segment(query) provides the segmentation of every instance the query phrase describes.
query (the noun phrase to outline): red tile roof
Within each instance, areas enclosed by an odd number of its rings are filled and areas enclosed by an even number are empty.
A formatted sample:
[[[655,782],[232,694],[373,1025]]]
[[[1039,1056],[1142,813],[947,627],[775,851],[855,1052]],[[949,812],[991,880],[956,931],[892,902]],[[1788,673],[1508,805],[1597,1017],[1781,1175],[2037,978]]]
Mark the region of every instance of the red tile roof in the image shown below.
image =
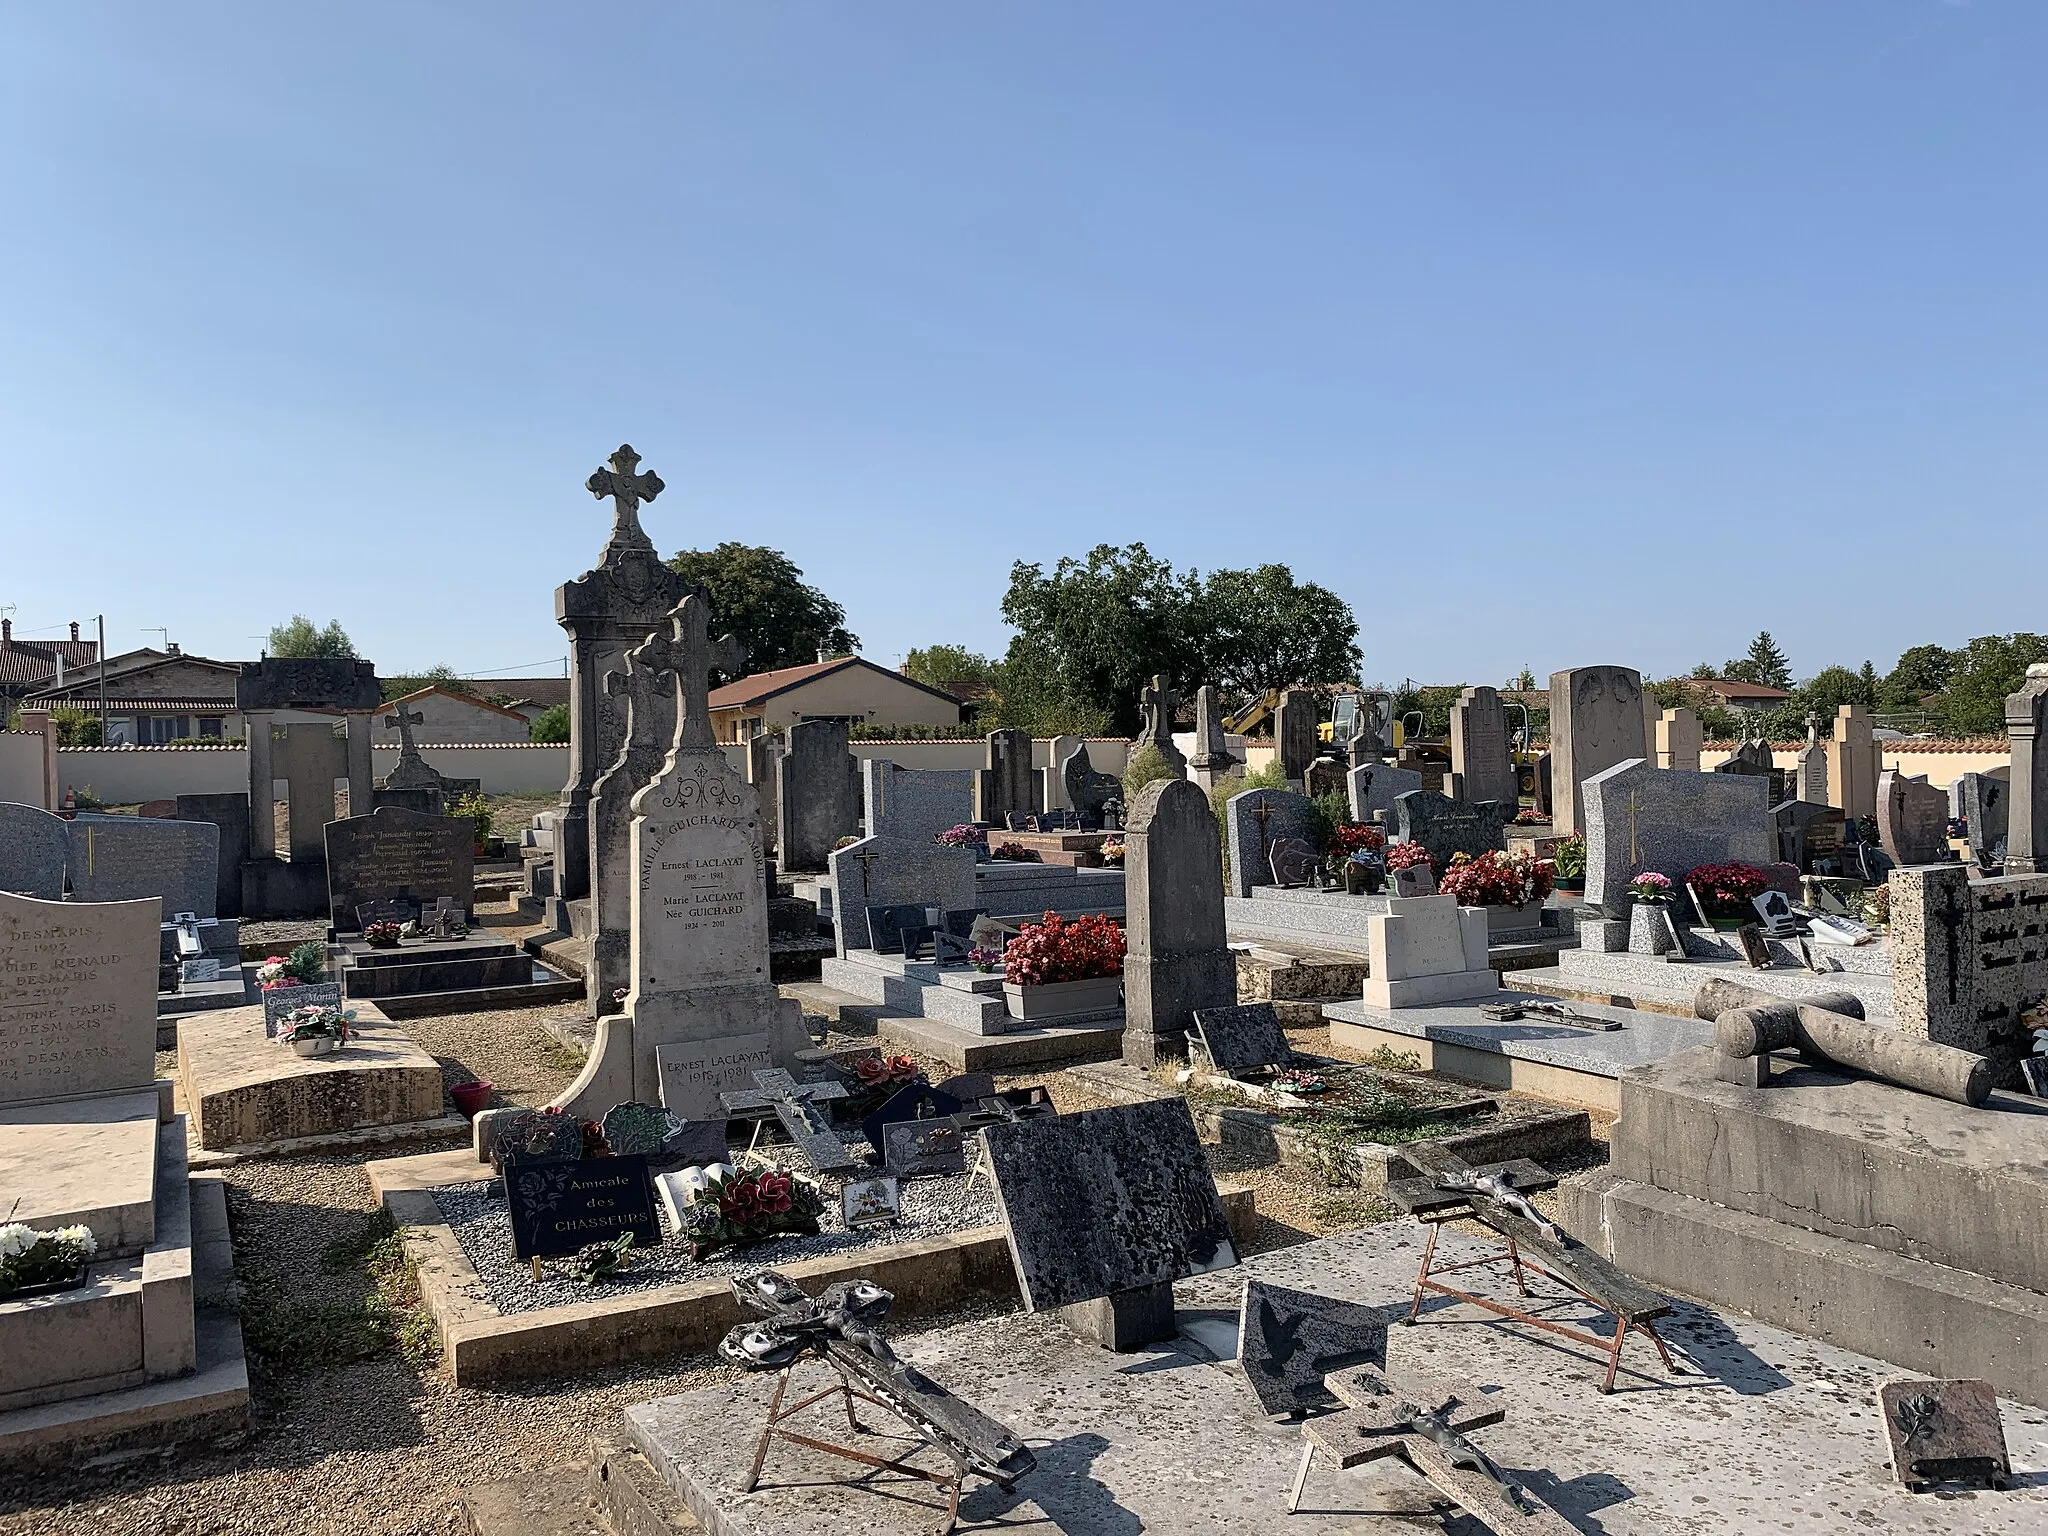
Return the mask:
[[[950,694],[856,656],[847,656],[824,662],[818,662],[749,675],[710,692],[708,706],[715,710],[750,706],[831,673],[851,668],[866,669],[901,684],[929,694],[957,707],[961,701]]]

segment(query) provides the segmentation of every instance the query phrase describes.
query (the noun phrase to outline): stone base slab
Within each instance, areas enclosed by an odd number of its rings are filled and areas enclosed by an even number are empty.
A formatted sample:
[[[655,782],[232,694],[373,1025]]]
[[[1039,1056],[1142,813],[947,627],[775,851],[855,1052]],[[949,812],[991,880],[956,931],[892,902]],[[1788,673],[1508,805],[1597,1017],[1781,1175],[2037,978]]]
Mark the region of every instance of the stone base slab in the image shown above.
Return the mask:
[[[376,1005],[389,1020],[456,1013],[499,1010],[579,1000],[587,994],[586,982],[550,971],[548,979],[522,983],[377,998]]]
[[[1122,1054],[1123,1014],[1120,1010],[1097,1019],[1034,1027],[1015,1027],[1001,1034],[987,1036],[970,1033],[939,1020],[882,1015],[876,1019],[877,1032],[910,1048],[913,1052],[940,1060],[960,1072],[986,1070],[1001,1071],[1077,1061],[1108,1060]]]
[[[0,1223],[18,1222],[46,1230],[81,1222],[92,1229],[103,1259],[140,1255],[155,1239],[162,1100],[155,1087],[130,1092],[12,1107],[0,1112]]]
[[[1989,1379],[2003,1397],[2048,1406],[2048,1295],[1653,1188],[1599,1168],[1566,1181],[1559,1189],[1564,1226],[1624,1269],[1654,1286],[1735,1310],[1810,1338],[1894,1362],[1908,1373],[1932,1377]]]
[[[1657,998],[1683,997],[1688,1002],[1701,983],[1712,978],[1729,979],[1783,997],[1798,999],[1829,991],[1849,991],[1863,1000],[1867,1013],[1873,1017],[1894,1015],[1890,974],[1845,969],[1817,975],[1801,966],[1776,966],[1763,970],[1752,969],[1745,961],[1733,959],[1695,959],[1677,963],[1646,955],[1598,952],[1583,948],[1561,951],[1557,961],[1558,981],[1585,991],[1635,997],[1640,989]],[[1818,962],[1828,964],[1828,945],[1812,947]]]

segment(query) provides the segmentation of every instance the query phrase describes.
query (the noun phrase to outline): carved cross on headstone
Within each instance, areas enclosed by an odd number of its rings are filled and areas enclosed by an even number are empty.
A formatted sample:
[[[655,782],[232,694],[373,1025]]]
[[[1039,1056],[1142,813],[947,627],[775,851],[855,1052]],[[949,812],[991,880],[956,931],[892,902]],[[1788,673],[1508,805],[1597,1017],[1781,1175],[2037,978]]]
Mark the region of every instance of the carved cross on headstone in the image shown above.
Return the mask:
[[[641,527],[637,516],[640,503],[653,501],[664,488],[664,483],[654,472],[637,473],[640,457],[629,444],[622,444],[609,458],[609,468],[600,468],[589,477],[585,487],[598,499],[611,498],[615,507],[615,524],[608,547],[654,549],[653,543]]]
[[[1172,689],[1170,676],[1158,673],[1141,695],[1141,705],[1145,714],[1148,740],[1163,750],[1171,747],[1175,713],[1181,700],[1180,694]]]
[[[393,711],[386,721],[386,728],[400,731],[401,761],[409,761],[417,757],[416,745],[411,728],[424,722],[423,714],[409,711],[401,700],[394,705]]]
[[[645,654],[646,664],[675,674],[680,697],[675,745],[682,750],[715,748],[716,744],[709,716],[709,674],[715,669],[735,678],[745,670],[745,651],[735,636],[727,634],[714,643],[708,639],[709,603],[701,594],[691,593],[671,612],[667,626],[656,630],[635,652]]]

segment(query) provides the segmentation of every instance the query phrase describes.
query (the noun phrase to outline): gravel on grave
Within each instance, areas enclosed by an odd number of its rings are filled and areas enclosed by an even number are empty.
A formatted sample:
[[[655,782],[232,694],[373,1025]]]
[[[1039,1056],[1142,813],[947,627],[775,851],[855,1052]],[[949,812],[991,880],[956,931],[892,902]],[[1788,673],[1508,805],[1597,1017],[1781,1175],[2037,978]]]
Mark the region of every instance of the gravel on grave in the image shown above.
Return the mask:
[[[593,1286],[579,1282],[570,1272],[568,1258],[543,1260],[542,1280],[534,1281],[530,1263],[513,1259],[511,1224],[500,1181],[489,1180],[435,1189],[433,1198],[500,1313],[507,1315],[606,1298],[627,1291],[731,1276],[754,1270],[888,1246],[1002,1223],[994,1196],[985,1178],[971,1187],[963,1174],[921,1177],[901,1182],[900,1219],[892,1225],[850,1231],[844,1227],[836,1181],[821,1181],[826,1207],[816,1236],[781,1236],[759,1243],[721,1250],[704,1261],[692,1260],[687,1244],[671,1234],[656,1248],[634,1248],[630,1269]]]

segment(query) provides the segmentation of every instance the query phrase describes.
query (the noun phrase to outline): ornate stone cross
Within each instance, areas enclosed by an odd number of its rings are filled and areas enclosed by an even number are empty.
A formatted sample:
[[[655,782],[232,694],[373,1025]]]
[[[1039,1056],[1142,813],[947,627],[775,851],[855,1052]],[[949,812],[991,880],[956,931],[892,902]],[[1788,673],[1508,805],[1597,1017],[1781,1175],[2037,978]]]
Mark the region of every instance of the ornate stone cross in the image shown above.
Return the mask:
[[[658,628],[649,638],[626,653],[624,669],[607,672],[602,683],[606,694],[614,698],[623,696],[626,702],[626,737],[629,751],[658,748],[664,745],[654,736],[657,690],[665,686],[673,686],[673,667],[655,653],[664,636]]]
[[[400,731],[401,760],[410,760],[417,757],[416,745],[411,728],[424,722],[423,714],[409,711],[402,701],[395,704],[392,713],[386,720],[386,728]]]
[[[645,664],[675,674],[680,697],[675,745],[682,750],[715,748],[716,743],[709,717],[709,675],[714,669],[736,678],[745,668],[745,651],[735,636],[727,634],[714,643],[708,639],[709,603],[701,594],[690,593],[672,610],[666,628],[658,628],[635,652],[645,654]]]
[[[612,498],[615,508],[615,524],[608,547],[654,549],[653,543],[640,526],[637,513],[640,503],[653,501],[664,488],[664,482],[654,472],[637,473],[640,457],[629,444],[622,444],[609,458],[609,468],[600,468],[587,479],[586,488],[598,499]]]
[[[1141,706],[1145,714],[1147,735],[1151,742],[1164,751],[1172,747],[1172,730],[1175,713],[1181,700],[1181,695],[1173,690],[1169,674],[1157,674],[1141,695]]]

